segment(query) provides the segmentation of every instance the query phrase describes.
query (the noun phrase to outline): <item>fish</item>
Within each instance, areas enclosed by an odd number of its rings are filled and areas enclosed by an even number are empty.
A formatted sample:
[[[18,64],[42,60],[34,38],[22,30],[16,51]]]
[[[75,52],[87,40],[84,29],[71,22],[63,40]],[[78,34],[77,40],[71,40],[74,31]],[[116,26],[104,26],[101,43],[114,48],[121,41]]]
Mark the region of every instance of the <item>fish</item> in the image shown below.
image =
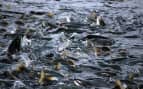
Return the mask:
[[[61,68],[61,63],[59,62],[57,62],[55,66],[55,70],[60,70]]]
[[[81,39],[84,40],[92,40],[92,42],[96,43],[96,44],[104,46],[110,46],[114,44],[116,42],[114,40],[108,37],[103,36],[99,35],[89,34],[87,35]]]
[[[97,17],[97,13],[98,12],[95,11],[91,12],[91,13],[88,18],[90,20],[94,22],[96,22]]]
[[[26,68],[25,64],[19,64],[16,68],[16,72],[21,72],[25,70]]]
[[[18,53],[20,51],[21,47],[21,36],[19,35],[17,35],[12,41],[9,46],[7,50],[8,54],[8,55],[12,55]]]
[[[39,81],[38,81],[40,85],[44,84],[44,82],[46,79],[46,75],[44,71],[42,69],[40,76]]]
[[[122,83],[120,80],[116,80],[115,83],[115,87],[112,89],[127,89],[127,85]]]
[[[96,25],[101,26],[105,26],[106,25],[102,17],[100,16],[98,16],[96,20]]]

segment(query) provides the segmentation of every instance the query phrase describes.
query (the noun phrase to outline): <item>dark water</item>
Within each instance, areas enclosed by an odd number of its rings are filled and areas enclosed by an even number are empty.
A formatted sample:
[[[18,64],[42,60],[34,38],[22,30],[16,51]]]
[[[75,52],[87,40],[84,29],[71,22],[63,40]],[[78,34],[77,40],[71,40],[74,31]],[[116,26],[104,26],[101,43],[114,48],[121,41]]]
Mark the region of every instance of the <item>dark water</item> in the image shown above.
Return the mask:
[[[0,89],[142,89],[143,83],[143,30],[143,0],[63,0],[59,1],[47,0],[0,0]],[[31,35],[30,40],[22,40],[22,49],[17,53],[12,56],[12,59],[6,57],[7,50],[12,41],[17,33],[23,34],[27,30],[31,30]],[[105,26],[91,25],[95,22],[88,19],[93,11],[97,11],[96,12],[98,16],[102,16],[106,24]],[[39,84],[41,80],[39,80],[41,71],[45,71],[47,79],[43,84]],[[122,84],[123,88],[114,88],[116,80],[120,80]],[[18,71],[18,67],[23,63],[26,69]],[[48,76],[54,77],[54,81],[48,80]]]

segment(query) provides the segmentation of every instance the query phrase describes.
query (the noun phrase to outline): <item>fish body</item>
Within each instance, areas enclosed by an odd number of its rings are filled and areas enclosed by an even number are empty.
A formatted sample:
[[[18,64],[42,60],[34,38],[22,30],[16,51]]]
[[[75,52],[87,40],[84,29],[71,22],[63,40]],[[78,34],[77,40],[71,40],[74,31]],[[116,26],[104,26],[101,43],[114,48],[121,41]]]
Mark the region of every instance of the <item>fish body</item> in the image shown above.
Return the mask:
[[[13,39],[9,46],[7,51],[8,53],[8,54],[12,55],[20,51],[21,47],[21,36],[16,36],[14,40]]]

